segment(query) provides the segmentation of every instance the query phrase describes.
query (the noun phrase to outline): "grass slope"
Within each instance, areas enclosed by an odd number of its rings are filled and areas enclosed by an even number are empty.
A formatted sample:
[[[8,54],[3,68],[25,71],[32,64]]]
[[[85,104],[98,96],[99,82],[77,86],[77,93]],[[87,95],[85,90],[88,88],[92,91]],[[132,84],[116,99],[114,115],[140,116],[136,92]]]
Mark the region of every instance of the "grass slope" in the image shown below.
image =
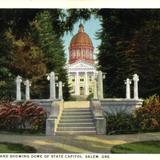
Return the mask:
[[[25,146],[21,144],[6,143],[0,143],[0,153],[35,153],[36,151],[33,147],[27,146]]]
[[[111,150],[111,153],[160,153],[160,141],[144,141],[142,142],[128,143],[120,145],[113,146]]]

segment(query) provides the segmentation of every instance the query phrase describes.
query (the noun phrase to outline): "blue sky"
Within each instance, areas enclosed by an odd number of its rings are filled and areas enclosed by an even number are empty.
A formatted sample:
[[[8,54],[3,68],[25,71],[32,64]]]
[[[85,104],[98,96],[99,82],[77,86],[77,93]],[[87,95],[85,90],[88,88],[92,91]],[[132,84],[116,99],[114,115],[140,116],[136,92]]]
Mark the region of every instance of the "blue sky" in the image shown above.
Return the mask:
[[[100,43],[101,41],[96,39],[96,32],[100,30],[101,28],[100,22],[99,19],[95,18],[96,17],[91,17],[91,19],[87,21],[82,21],[83,26],[84,24],[84,29],[85,31],[90,37],[93,43],[95,50],[96,48]],[[78,31],[80,22],[77,22],[74,26],[74,28],[72,32],[64,35],[63,40],[64,40],[65,50],[66,55],[68,55],[68,49],[70,42],[72,38]]]

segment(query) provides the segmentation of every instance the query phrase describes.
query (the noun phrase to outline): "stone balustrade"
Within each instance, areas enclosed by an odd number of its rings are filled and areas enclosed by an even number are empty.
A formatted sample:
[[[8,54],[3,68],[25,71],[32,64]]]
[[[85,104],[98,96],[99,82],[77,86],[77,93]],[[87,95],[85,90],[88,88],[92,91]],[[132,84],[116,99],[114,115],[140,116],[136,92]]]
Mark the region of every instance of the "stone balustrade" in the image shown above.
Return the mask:
[[[98,100],[92,100],[90,103],[90,107],[92,111],[94,118],[94,122],[96,127],[96,131],[98,135],[101,135],[106,134],[106,120],[103,114],[103,112],[100,101]]]
[[[53,102],[51,108],[50,114],[46,121],[46,134],[47,136],[51,136],[56,134],[56,132],[59,122],[63,109],[63,101],[55,101],[57,102]]]
[[[110,114],[120,112],[133,113],[134,110],[142,106],[143,102],[143,100],[141,99],[136,100],[134,99],[117,98],[116,98],[108,98],[101,100],[101,105],[103,110],[108,113],[112,113]]]

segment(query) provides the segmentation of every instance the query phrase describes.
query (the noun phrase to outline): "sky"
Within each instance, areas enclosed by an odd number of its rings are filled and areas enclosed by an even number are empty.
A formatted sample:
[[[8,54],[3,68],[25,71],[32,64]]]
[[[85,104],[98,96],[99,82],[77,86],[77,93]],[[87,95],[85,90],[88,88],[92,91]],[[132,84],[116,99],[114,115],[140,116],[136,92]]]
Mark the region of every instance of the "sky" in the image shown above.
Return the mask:
[[[88,34],[92,41],[94,48],[94,52],[97,52],[96,49],[97,51],[96,47],[97,48],[101,41],[99,40],[97,40],[96,36],[96,32],[100,30],[101,28],[100,22],[99,19],[96,18],[92,16],[90,20],[86,21],[82,21],[82,23],[84,26],[84,31]],[[73,36],[78,32],[79,28],[79,26],[80,22],[77,22],[74,26],[74,28],[72,32],[64,35],[63,39],[64,41],[65,53],[68,58],[68,48],[70,44],[70,42]]]

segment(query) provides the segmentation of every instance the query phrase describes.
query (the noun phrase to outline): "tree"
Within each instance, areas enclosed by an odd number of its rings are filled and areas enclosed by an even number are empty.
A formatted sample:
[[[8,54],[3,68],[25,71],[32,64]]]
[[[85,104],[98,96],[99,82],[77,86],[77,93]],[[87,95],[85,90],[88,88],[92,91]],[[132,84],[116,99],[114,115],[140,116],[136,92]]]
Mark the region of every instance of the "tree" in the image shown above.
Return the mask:
[[[8,57],[10,53],[11,48],[11,44],[7,38],[6,39],[5,33],[1,33],[0,36],[0,92],[1,90],[0,95],[0,99],[12,99],[14,95],[14,76],[9,67],[8,67],[10,62]]]
[[[37,96],[41,97],[42,94],[45,89],[44,86],[40,85],[39,83],[46,75],[47,67],[46,69],[45,59],[42,51],[39,47],[34,44],[31,38],[32,37],[26,37],[23,39],[15,39],[15,37],[11,31],[6,33],[6,36],[11,43],[10,42],[10,46],[12,46],[12,49],[8,57],[10,62],[8,66],[15,78],[15,76],[20,75],[25,79],[29,79],[32,83],[32,94],[33,98]]]
[[[132,60],[131,67],[133,71],[134,72],[139,74],[140,76],[139,89],[140,87],[140,95],[143,95],[143,97],[147,97],[150,95],[156,94],[160,95],[160,61],[159,63],[160,55],[160,48],[159,44],[160,38],[160,25],[159,21],[155,21],[154,19],[144,24],[144,27],[137,32],[136,32],[128,49],[128,54]]]
[[[0,24],[1,22],[0,31],[0,78],[0,88],[1,92],[0,95],[0,99],[7,99],[11,100],[15,98],[15,77],[17,76],[17,72],[15,75],[15,69],[14,67],[10,65],[12,61],[11,60],[11,53],[13,53],[15,48],[15,44],[14,46],[12,39],[14,34],[15,41],[16,41],[23,37],[28,36],[29,30],[29,23],[33,18],[36,12],[40,11],[38,10],[30,10],[30,12],[29,12],[26,10],[14,10],[16,9],[10,10],[3,9],[1,10],[0,11]],[[10,31],[12,32],[12,37],[11,34],[7,34],[11,32]]]
[[[96,13],[96,9],[68,9],[67,11],[65,25],[65,31],[70,31],[72,30],[75,23],[81,20],[87,21],[86,20],[90,19],[92,14]]]
[[[159,11],[149,10],[109,10],[103,9],[98,11],[98,15],[100,16],[102,25],[102,31],[98,33],[98,37],[102,40],[102,42],[99,48],[99,52],[98,57],[100,69],[105,72],[107,72],[107,76],[105,80],[105,92],[107,96],[114,97],[124,97],[125,93],[124,85],[124,81],[127,77],[131,77],[131,74],[138,73],[140,77],[140,86],[142,85],[144,87],[140,87],[140,97],[144,97],[148,96],[154,92],[150,90],[154,89],[154,86],[152,78],[159,73],[152,72],[149,76],[145,70],[148,64],[147,60],[150,56],[155,57],[154,60],[156,63],[156,65],[151,65],[152,71],[155,70],[158,65],[155,58],[159,57],[153,53],[149,47],[147,52],[151,54],[145,54],[146,58],[139,58],[145,50],[144,46],[148,46],[148,40],[154,37],[154,41],[158,41],[158,37],[156,37],[156,33],[151,35],[147,30],[153,25],[153,20],[158,22],[159,16]],[[159,52],[158,45],[154,43],[154,52]],[[136,34],[143,31],[146,30],[145,35],[146,35],[145,39],[142,34]],[[151,80],[152,82],[148,91],[147,90],[148,86]],[[138,54],[133,54],[135,53],[134,49],[135,49]],[[147,80],[146,85],[142,84]],[[148,27],[147,28],[146,23],[149,23]],[[156,23],[157,27],[160,25]],[[137,51],[137,50],[141,49],[138,53]],[[143,38],[143,44],[141,42]],[[157,93],[155,89],[154,93]],[[142,78],[145,76],[145,79]],[[143,37],[142,39],[139,37]],[[141,73],[144,72],[144,74]]]
[[[67,72],[65,69],[65,65],[66,59],[65,57],[63,43],[61,38],[59,34],[56,34],[52,24],[52,18],[51,13],[53,12],[47,11],[42,11],[41,13],[37,14],[37,15],[33,23],[32,22],[33,29],[33,33],[34,39],[35,41],[42,50],[44,54],[45,60],[46,58],[47,73],[53,71],[58,74],[58,78],[64,83],[64,91],[65,98],[69,97],[69,92],[67,76]]]

